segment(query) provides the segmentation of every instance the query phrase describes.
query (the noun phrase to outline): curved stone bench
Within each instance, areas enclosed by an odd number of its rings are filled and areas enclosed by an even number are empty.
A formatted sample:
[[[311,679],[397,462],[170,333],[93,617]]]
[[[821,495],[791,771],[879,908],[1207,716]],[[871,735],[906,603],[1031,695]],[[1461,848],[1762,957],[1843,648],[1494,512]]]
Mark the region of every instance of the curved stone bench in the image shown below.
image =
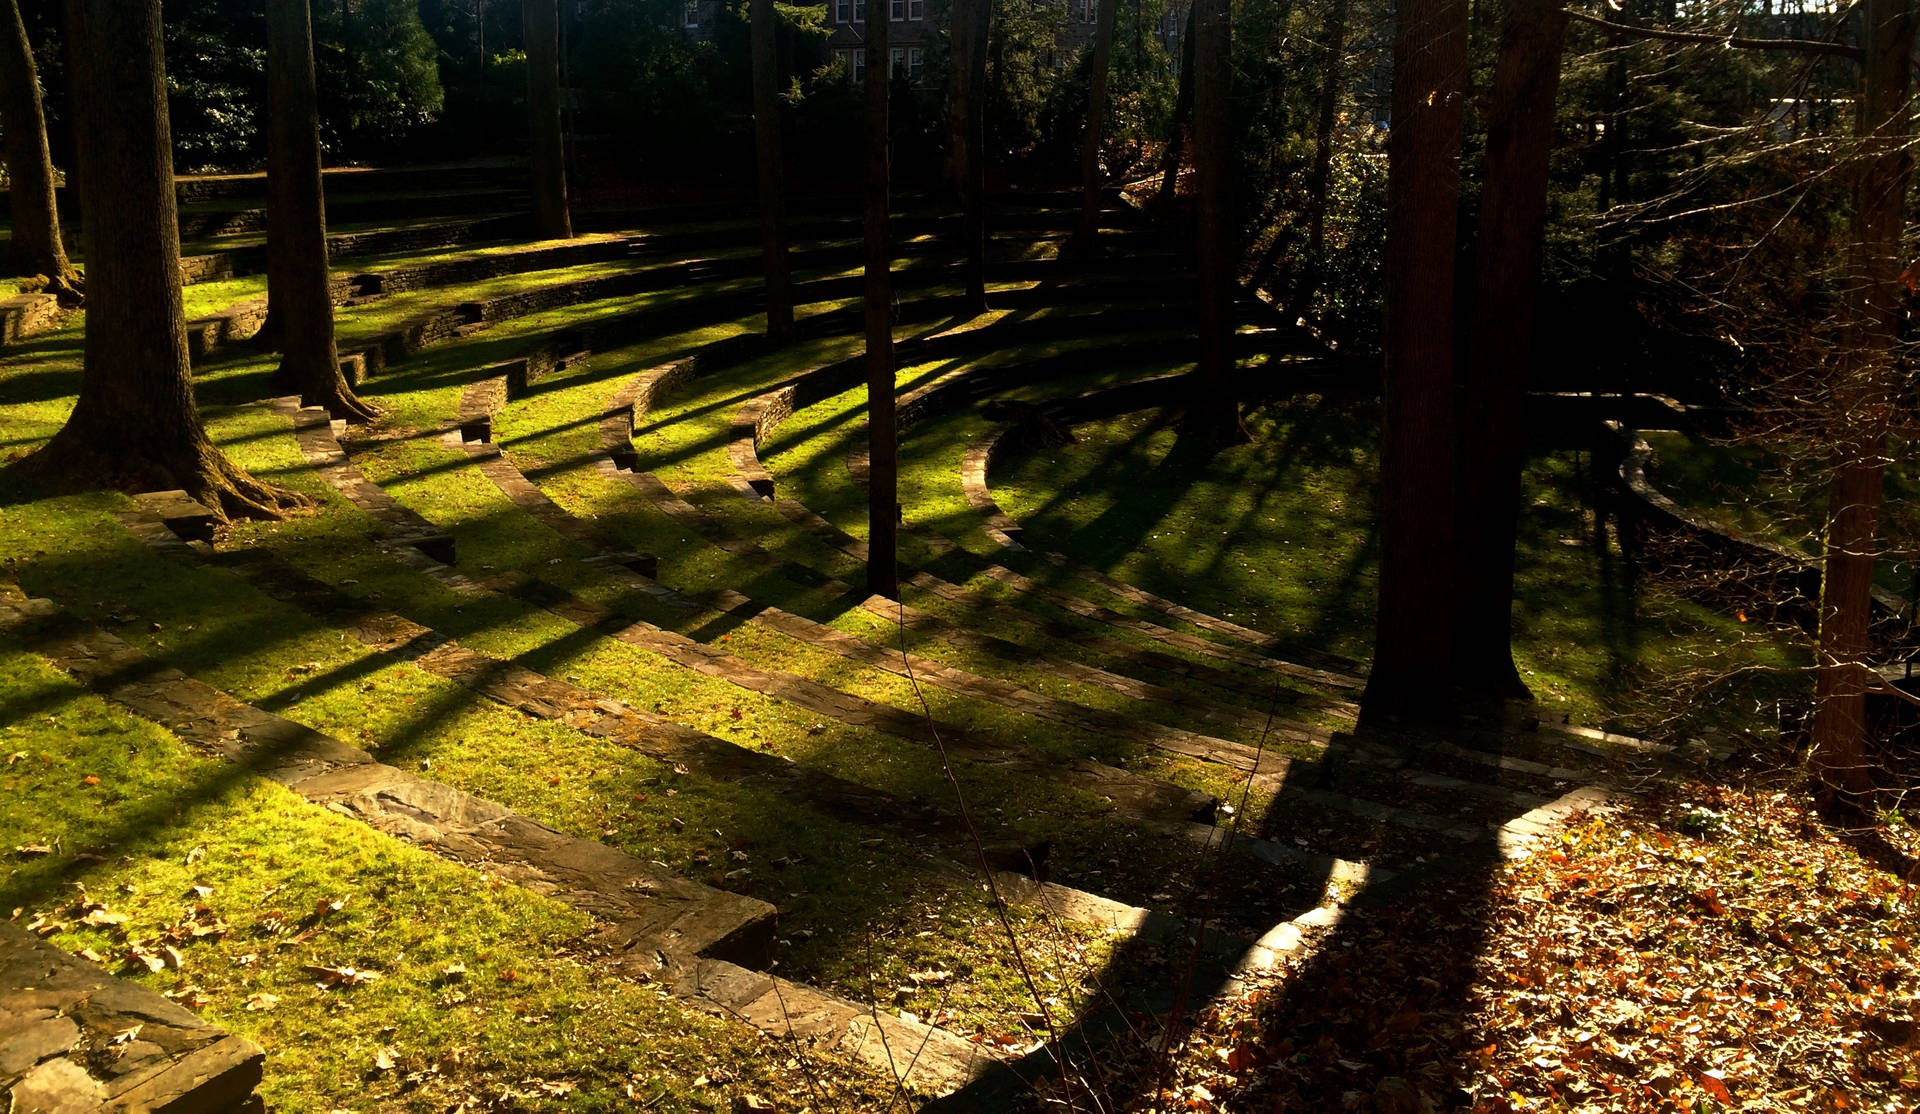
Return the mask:
[[[1681,506],[1654,485],[1646,473],[1655,453],[1641,436],[1615,425],[1628,443],[1617,474],[1640,525],[1682,542],[1691,554],[1735,573],[1753,585],[1752,593],[1766,605],[1780,607],[1796,622],[1810,629],[1817,625],[1822,571],[1821,561],[1768,539],[1752,536]],[[1883,634],[1895,641],[1911,640],[1905,628],[1910,602],[1876,584],[1870,595],[1874,625],[1888,628]]]

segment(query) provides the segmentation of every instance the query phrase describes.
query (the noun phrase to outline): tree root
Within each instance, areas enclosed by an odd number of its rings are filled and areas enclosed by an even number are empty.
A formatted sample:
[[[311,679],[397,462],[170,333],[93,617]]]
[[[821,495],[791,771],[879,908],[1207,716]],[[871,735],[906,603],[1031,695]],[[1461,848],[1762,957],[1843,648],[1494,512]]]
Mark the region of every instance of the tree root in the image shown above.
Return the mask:
[[[162,456],[143,455],[131,446],[103,450],[96,439],[85,433],[70,433],[71,425],[44,446],[6,469],[10,476],[58,493],[108,489],[134,493],[180,489],[209,509],[222,522],[243,519],[279,520],[313,510],[316,504],[306,495],[259,481],[240,468],[203,437],[199,445]]]

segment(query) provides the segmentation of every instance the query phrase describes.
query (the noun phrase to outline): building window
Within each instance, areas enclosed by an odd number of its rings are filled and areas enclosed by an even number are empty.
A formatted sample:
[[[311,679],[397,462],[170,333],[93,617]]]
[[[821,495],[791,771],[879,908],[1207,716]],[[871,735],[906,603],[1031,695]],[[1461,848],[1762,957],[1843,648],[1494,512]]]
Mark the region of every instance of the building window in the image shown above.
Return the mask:
[[[863,48],[851,48],[838,51],[839,56],[849,75],[849,80],[854,84],[860,84],[864,81],[866,73],[865,52]]]
[[[890,79],[903,70],[906,64],[906,49],[902,47],[892,47],[889,53],[889,64],[888,75]]]
[[[907,0],[890,0],[890,20],[894,22],[904,21],[906,17]]]
[[[910,79],[916,82],[920,80],[924,66],[924,51],[922,47],[915,46],[908,48],[908,72]]]
[[[917,21],[925,19],[925,0],[908,0],[908,19]]]
[[[845,24],[850,22],[851,0],[835,0],[834,9],[834,22]]]
[[[685,0],[683,15],[683,23],[685,27],[696,28],[700,25],[699,16],[699,0]]]
[[[1093,0],[1072,0],[1074,18],[1081,22],[1093,22],[1096,18]]]
[[[866,0],[853,0],[853,12],[852,21],[856,24],[864,24],[866,19]]]

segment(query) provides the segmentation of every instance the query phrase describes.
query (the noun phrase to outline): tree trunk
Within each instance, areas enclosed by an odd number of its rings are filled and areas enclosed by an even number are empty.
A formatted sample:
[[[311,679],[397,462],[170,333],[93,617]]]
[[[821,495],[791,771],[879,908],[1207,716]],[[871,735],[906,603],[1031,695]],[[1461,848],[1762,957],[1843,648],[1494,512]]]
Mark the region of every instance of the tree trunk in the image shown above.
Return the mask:
[[[1863,92],[1857,120],[1859,150],[1838,373],[1833,393],[1836,424],[1820,607],[1819,654],[1812,731],[1812,759],[1826,803],[1856,810],[1870,805],[1875,780],[1865,749],[1864,693],[1878,509],[1881,501],[1887,435],[1895,385],[1894,350],[1904,303],[1900,286],[1903,205],[1911,174],[1906,103],[1915,30],[1909,0],[1866,0]]]
[[[986,166],[985,115],[987,95],[986,76],[991,26],[991,0],[971,0],[968,58],[970,94],[968,98],[965,137],[965,175],[962,183],[963,231],[966,258],[965,279],[967,307],[977,316],[988,309],[985,285],[986,228],[985,209],[986,198],[985,177]]]
[[[1194,144],[1197,187],[1196,226],[1200,303],[1200,383],[1196,398],[1182,422],[1182,429],[1219,443],[1243,442],[1247,436],[1240,420],[1231,347],[1237,254],[1234,245],[1231,193],[1230,84],[1230,0],[1195,0],[1195,25]]]
[[[987,0],[951,0],[948,9],[949,62],[948,141],[944,171],[954,197],[964,199],[966,187],[968,131],[972,117],[972,101],[978,94],[978,87],[973,84],[972,56],[974,44],[972,31],[976,10],[982,7]]]
[[[1327,27],[1326,57],[1320,101],[1315,156],[1309,179],[1307,201],[1308,240],[1304,270],[1295,287],[1289,308],[1289,320],[1305,314],[1318,288],[1324,268],[1326,210],[1344,54],[1350,0],[1333,0]]]
[[[869,592],[898,599],[896,558],[899,515],[897,496],[897,435],[895,405],[895,364],[888,228],[889,178],[889,5],[886,0],[867,0],[866,41],[865,250],[865,328],[868,371],[869,499],[869,549],[867,584]]]
[[[1091,249],[1097,236],[1103,184],[1100,162],[1108,104],[1108,83],[1117,13],[1117,0],[1098,0],[1086,129],[1082,157],[1083,205],[1080,220],[1073,238],[1073,246],[1081,251]]]
[[[750,0],[756,154],[767,294],[767,336],[775,345],[790,343],[794,334],[794,311],[788,248],[783,173],[781,119],[777,85],[777,62],[774,0]]]
[[[1190,119],[1193,111],[1196,22],[1199,6],[1198,0],[1191,0],[1184,34],[1181,43],[1181,59],[1176,100],[1170,124],[1167,144],[1163,153],[1161,181],[1154,202],[1154,208],[1162,210],[1172,203],[1176,193],[1178,173],[1183,157],[1183,122]]]
[[[1401,0],[1394,39],[1386,255],[1385,381],[1382,443],[1381,548],[1374,662],[1362,703],[1364,718],[1443,719],[1451,650],[1454,399],[1454,279],[1458,188],[1466,60],[1467,14],[1465,0]]]
[[[1458,443],[1454,681],[1465,692],[1495,700],[1531,697],[1512,660],[1511,609],[1524,451],[1523,412],[1544,241],[1549,163],[1554,138],[1555,106],[1567,17],[1561,0],[1509,0],[1500,33],[1488,125],[1486,164],[1479,217],[1474,299],[1461,390],[1460,429],[1474,431]]]
[[[34,59],[17,0],[0,0],[0,124],[3,128],[11,210],[11,249],[17,274],[40,279],[41,288],[58,296],[62,305],[77,306],[83,302],[83,279],[66,257],[59,225],[53,168],[45,128],[41,93]]]
[[[358,397],[341,372],[335,341],[328,261],[309,0],[267,0],[269,101],[268,116],[270,206],[269,281],[278,285],[274,308],[279,311],[281,361],[272,379],[275,391],[300,394],[303,405],[324,407],[333,418],[370,422],[378,412]]]
[[[531,177],[536,235],[542,239],[566,239],[572,236],[567,195],[564,146],[562,140],[558,56],[558,0],[522,0],[523,35],[527,69],[531,148]]]
[[[277,516],[312,503],[301,495],[257,482],[226,459],[207,437],[196,408],[189,372],[179,265],[179,241],[168,121],[159,0],[68,0],[68,34],[73,39],[75,134],[81,168],[84,248],[89,265],[90,298],[79,397],[66,425],[43,447],[17,466],[27,477],[61,489],[115,488],[130,491],[182,489],[221,516]]]

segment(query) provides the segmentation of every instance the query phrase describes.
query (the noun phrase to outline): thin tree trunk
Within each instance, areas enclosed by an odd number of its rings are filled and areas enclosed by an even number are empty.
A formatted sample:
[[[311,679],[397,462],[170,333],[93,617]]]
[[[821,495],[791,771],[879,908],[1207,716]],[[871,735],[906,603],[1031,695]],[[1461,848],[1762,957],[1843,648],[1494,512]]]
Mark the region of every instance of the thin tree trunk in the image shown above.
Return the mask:
[[[17,0],[0,0],[0,123],[3,127],[11,213],[11,250],[17,274],[40,278],[45,290],[58,296],[62,305],[77,306],[84,301],[82,278],[66,257],[59,225],[53,165],[46,135],[40,87],[32,51]]]
[[[963,226],[966,259],[965,278],[967,306],[973,314],[985,313],[988,307],[985,286],[986,226],[985,206],[986,200],[985,174],[986,168],[985,119],[987,82],[986,78],[991,26],[991,0],[972,0],[968,57],[970,94],[967,103],[968,115],[965,134],[965,176],[962,184]]]
[[[564,146],[562,139],[558,57],[558,0],[522,0],[523,35],[528,77],[528,104],[530,116],[531,172],[536,234],[543,239],[566,239],[572,236],[567,195]]]
[[[1087,119],[1082,156],[1083,205],[1079,223],[1073,238],[1073,245],[1080,250],[1091,249],[1098,232],[1099,214],[1102,203],[1102,179],[1100,159],[1108,110],[1108,83],[1117,13],[1117,0],[1098,0]]]
[[[1196,231],[1200,295],[1200,387],[1181,428],[1216,442],[1231,443],[1245,440],[1236,394],[1231,346],[1237,253],[1234,248],[1231,194],[1230,93],[1231,0],[1195,0],[1197,15],[1195,25],[1194,148],[1197,184]]]
[[[300,394],[303,405],[325,407],[333,418],[370,422],[378,413],[358,397],[341,372],[336,346],[329,274],[309,0],[267,0],[269,103],[268,107],[269,179],[273,217],[270,223],[269,281],[278,285],[275,308],[280,312],[281,361],[272,379],[275,391]]]
[[[1385,388],[1382,443],[1381,548],[1374,662],[1362,704],[1364,718],[1444,718],[1446,681],[1450,672],[1451,548],[1453,518],[1454,259],[1466,59],[1467,15],[1465,0],[1402,0],[1398,8],[1393,54],[1386,258]]]
[[[867,584],[869,592],[898,599],[896,558],[899,515],[897,492],[897,435],[895,405],[895,364],[888,228],[889,178],[889,5],[886,0],[867,0],[866,43],[865,252],[865,328],[868,371],[869,499],[869,549]]]
[[[209,441],[196,408],[188,366],[159,0],[68,0],[68,34],[73,39],[75,133],[82,174],[85,252],[89,263],[90,301],[78,401],[66,424],[46,445],[17,466],[28,478],[62,489],[114,488],[129,491],[182,489],[221,516],[276,516],[311,503],[304,496],[257,482],[233,464]]]
[[[1304,270],[1294,290],[1289,310],[1289,319],[1296,318],[1305,313],[1318,289],[1324,269],[1326,211],[1338,104],[1341,84],[1350,0],[1333,0],[1327,27],[1326,58],[1319,108],[1315,157],[1308,184],[1307,205],[1308,240]]]
[[[1181,43],[1181,62],[1175,105],[1170,123],[1167,145],[1163,153],[1161,181],[1154,202],[1155,209],[1163,209],[1172,203],[1176,192],[1178,173],[1183,158],[1184,122],[1192,117],[1194,97],[1195,38],[1198,0],[1190,0],[1185,31]]]
[[[764,254],[764,269],[767,294],[767,336],[774,344],[785,345],[794,336],[794,312],[787,236],[780,108],[778,95],[774,0],[750,0],[756,155]]]
[[[1524,459],[1523,410],[1544,241],[1549,166],[1566,15],[1562,0],[1509,0],[1500,33],[1490,110],[1472,314],[1461,393],[1460,429],[1473,431],[1458,442],[1454,681],[1464,691],[1491,699],[1531,697],[1511,658],[1511,622],[1515,551]]]
[[[1822,583],[1812,758],[1826,803],[1857,809],[1869,805],[1875,781],[1865,750],[1864,693],[1878,509],[1881,501],[1888,425],[1895,379],[1892,359],[1904,302],[1900,287],[1903,204],[1911,176],[1906,103],[1915,30],[1909,0],[1866,0],[1863,92],[1857,121],[1860,168],[1855,190],[1840,362],[1833,398],[1837,422]]]

